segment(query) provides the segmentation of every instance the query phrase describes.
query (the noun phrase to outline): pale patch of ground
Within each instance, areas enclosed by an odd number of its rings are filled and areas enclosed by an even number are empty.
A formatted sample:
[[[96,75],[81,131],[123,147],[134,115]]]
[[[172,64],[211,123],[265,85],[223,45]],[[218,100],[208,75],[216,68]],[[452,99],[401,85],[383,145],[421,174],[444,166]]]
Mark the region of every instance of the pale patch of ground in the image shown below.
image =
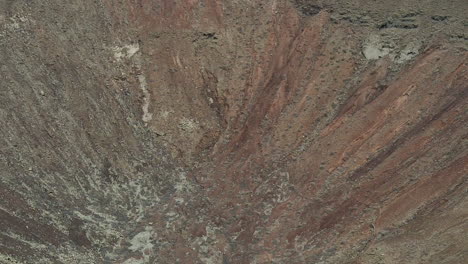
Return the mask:
[[[135,65],[138,72],[138,76],[137,76],[140,88],[143,94],[143,98],[142,111],[143,111],[142,120],[146,123],[152,120],[153,114],[149,111],[151,99],[151,95],[149,91],[148,84],[146,77],[143,73],[142,68],[142,61],[140,51],[140,47],[138,43],[133,43],[135,44],[130,44],[122,46],[115,46],[110,49],[113,51],[115,60],[118,62],[122,61],[122,59],[132,59]]]
[[[386,39],[379,35],[370,35],[364,44],[362,52],[365,58],[369,60],[377,60],[383,58],[387,56],[393,61],[399,64],[404,63],[416,57],[419,53],[422,44],[418,41],[413,41],[406,44],[401,44],[397,45],[394,41]]]
[[[141,258],[131,258],[125,261],[124,264],[137,264],[148,263],[149,259],[149,255],[148,252],[151,252],[154,246],[152,242],[152,241],[154,234],[152,227],[146,227],[145,230],[135,235],[130,241],[131,246],[129,248],[131,251],[136,252],[141,252],[141,253],[143,257]]]

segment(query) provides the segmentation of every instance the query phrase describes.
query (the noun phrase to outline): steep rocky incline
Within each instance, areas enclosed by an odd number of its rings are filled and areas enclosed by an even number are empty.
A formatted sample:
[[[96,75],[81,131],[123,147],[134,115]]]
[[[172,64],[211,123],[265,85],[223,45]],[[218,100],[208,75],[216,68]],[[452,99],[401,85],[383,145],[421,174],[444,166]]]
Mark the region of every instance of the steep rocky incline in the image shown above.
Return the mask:
[[[462,0],[439,1],[281,0],[110,0],[65,2],[56,0],[0,0],[0,263],[387,263],[459,263],[468,258],[468,198],[467,194],[468,160],[468,59],[468,4]]]

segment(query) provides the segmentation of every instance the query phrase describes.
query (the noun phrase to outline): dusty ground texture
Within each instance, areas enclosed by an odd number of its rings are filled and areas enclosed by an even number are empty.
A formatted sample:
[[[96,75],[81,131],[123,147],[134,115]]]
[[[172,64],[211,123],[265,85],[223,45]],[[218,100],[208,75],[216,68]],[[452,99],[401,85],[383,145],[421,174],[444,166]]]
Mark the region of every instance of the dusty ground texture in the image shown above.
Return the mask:
[[[209,263],[213,264],[282,263],[432,263],[459,264],[468,258],[468,99],[468,19],[468,3],[463,0],[376,1],[348,0],[99,0],[95,1],[21,0],[0,0],[0,263],[125,263]]]

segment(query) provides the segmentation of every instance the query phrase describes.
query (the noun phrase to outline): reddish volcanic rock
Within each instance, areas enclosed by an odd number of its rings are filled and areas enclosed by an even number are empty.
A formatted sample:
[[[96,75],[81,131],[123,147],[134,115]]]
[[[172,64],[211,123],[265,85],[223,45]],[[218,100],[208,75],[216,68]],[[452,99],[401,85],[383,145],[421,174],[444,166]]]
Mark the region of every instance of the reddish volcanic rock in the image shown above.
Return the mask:
[[[387,1],[233,0],[86,1],[74,4],[50,0],[0,3],[1,138],[0,157],[0,263],[390,263],[461,263],[468,258],[467,139],[468,81],[466,15],[468,7],[464,1]]]

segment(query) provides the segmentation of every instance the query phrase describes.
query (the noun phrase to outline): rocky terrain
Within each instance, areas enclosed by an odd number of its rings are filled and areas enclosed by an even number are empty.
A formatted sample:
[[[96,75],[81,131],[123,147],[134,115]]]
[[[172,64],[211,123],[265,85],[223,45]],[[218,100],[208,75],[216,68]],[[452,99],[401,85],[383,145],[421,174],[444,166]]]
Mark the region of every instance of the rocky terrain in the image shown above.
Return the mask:
[[[463,0],[395,0],[98,0],[94,1],[22,0],[0,0],[0,263],[46,264],[51,263],[120,263],[125,264],[158,263],[258,264],[265,263],[335,263],[364,264],[415,263],[460,264],[468,259],[468,18],[468,3]]]

